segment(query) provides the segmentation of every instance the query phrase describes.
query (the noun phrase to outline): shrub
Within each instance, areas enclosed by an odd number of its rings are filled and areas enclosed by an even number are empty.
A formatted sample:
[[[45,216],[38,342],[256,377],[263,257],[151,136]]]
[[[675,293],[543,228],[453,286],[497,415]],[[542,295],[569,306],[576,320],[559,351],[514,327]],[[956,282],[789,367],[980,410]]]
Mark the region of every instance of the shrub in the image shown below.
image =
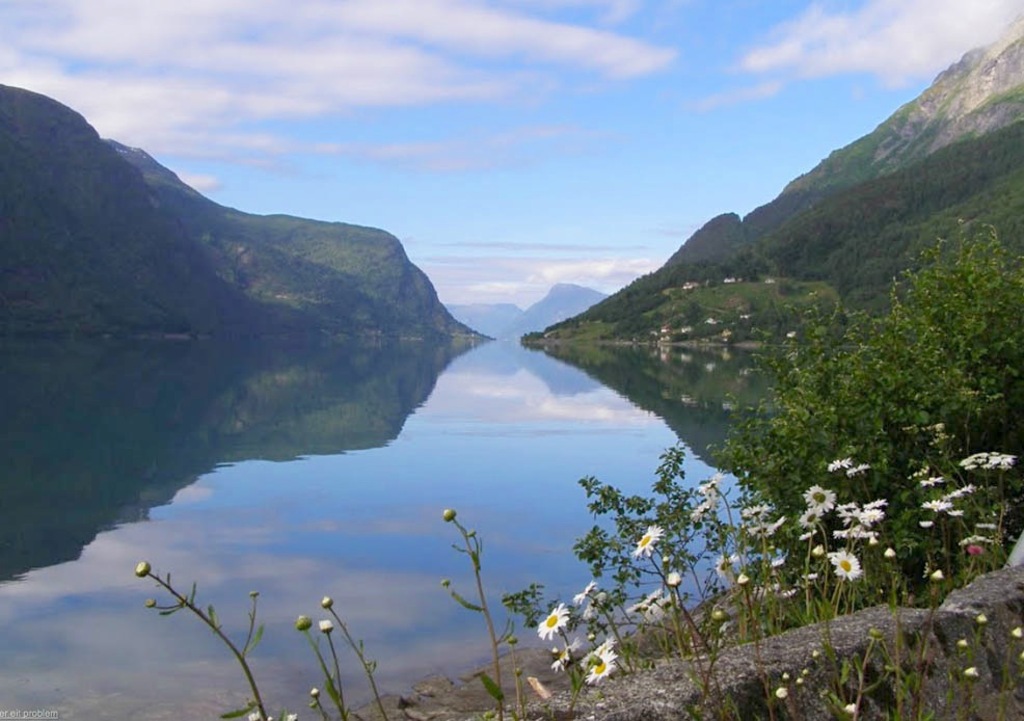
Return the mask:
[[[1020,259],[1006,252],[993,232],[950,244],[942,242],[924,254],[922,268],[894,286],[889,314],[879,318],[834,316],[809,318],[799,338],[766,354],[761,360],[773,379],[773,388],[760,406],[738,422],[718,458],[721,465],[735,475],[753,499],[772,504],[779,512],[797,515],[805,508],[803,493],[809,486],[825,479],[830,462],[850,458],[846,471],[863,465],[856,474],[844,475],[838,491],[841,501],[863,504],[880,499],[887,501],[891,537],[883,540],[900,550],[905,572],[920,581],[927,566],[940,563],[920,529],[935,521],[935,511],[922,505],[936,500],[942,482],[977,489],[979,514],[991,512],[992,504],[983,500],[999,498],[998,517],[960,516],[959,524],[997,523],[1006,541],[1014,539],[1024,526],[1023,486],[996,472],[990,484],[968,485],[956,460],[993,448],[1018,456],[1024,444],[1024,380],[1020,377],[1024,364],[1024,273]],[[947,572],[955,572],[968,558],[940,559]]]

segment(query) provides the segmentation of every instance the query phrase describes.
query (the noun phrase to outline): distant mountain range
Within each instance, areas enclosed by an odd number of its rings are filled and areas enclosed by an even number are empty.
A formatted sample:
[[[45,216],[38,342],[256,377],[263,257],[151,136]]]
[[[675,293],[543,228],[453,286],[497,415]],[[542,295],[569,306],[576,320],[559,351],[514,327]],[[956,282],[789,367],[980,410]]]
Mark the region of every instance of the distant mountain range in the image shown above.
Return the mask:
[[[723,213],[704,225],[658,270],[639,279],[586,312],[548,330],[549,338],[679,340],[710,338],[738,341],[768,333],[783,334],[792,330],[802,307],[841,299],[846,305],[870,310],[884,307],[893,279],[913,267],[923,247],[991,224],[1009,247],[1024,249],[1024,120],[1024,21],[1021,17],[992,46],[970,52],[939,76],[924,93],[898,110],[870,134],[837,151],[785,187],[778,197],[745,216]]]
[[[474,330],[495,339],[517,339],[528,333],[540,330],[581,313],[608,296],[604,293],[574,284],[559,283],[553,286],[545,297],[525,310],[509,303],[448,305],[448,309],[455,318]]]
[[[277,215],[256,216],[218,205],[192,189],[143,151],[101,139],[83,117],[50,98],[22,89],[0,85],[0,335],[145,336],[177,335],[234,337],[312,335],[348,336],[440,336],[473,335],[445,310],[427,276],[410,262],[397,238],[378,229]]]

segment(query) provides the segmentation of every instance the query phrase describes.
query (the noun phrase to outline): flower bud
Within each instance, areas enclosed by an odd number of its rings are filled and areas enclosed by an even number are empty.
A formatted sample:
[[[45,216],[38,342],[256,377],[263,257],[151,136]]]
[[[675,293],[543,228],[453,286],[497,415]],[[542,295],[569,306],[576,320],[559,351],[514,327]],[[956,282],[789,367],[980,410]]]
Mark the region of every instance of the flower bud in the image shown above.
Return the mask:
[[[982,613],[977,615],[975,620],[978,625],[983,626],[987,624],[988,622],[987,616]]]
[[[780,699],[784,699],[788,697],[788,689],[784,686],[780,686],[775,690],[775,694],[776,698]]]
[[[137,564],[135,568],[135,575],[140,578],[145,577],[149,575],[151,571],[151,567],[149,563],[145,561],[142,561]]]
[[[1021,626],[1016,626],[1011,632],[1011,636],[1016,639],[1024,638],[1024,630]]]
[[[312,624],[311,618],[305,615],[300,615],[296,620],[295,624],[295,628],[300,631],[305,631],[311,628]]]
[[[869,637],[874,640],[881,640],[883,637],[883,633],[879,628],[871,627],[868,632]]]
[[[157,604],[156,600],[152,598],[149,598],[145,600],[144,604],[146,608],[154,608]]]
[[[321,601],[321,607],[324,609],[331,609],[334,603],[333,599],[329,596],[324,596]]]
[[[964,669],[963,676],[969,680],[974,680],[978,679],[980,675],[976,667],[971,667]]]
[[[669,587],[673,588],[678,587],[682,582],[682,577],[678,572],[674,571],[668,574],[666,578],[666,583]]]
[[[309,695],[313,698],[315,699],[319,697],[320,693],[319,689],[315,687],[314,687],[310,689]]]
[[[930,576],[930,580],[934,582],[939,582],[944,580],[944,575],[941,569],[936,569]]]
[[[887,547],[883,554],[886,559],[895,559],[897,554],[895,550],[891,547]]]
[[[711,617],[713,621],[718,622],[723,622],[728,619],[728,615],[723,609],[717,608],[712,611]]]
[[[826,553],[824,546],[820,544],[814,547],[811,552],[815,558],[819,558],[823,557]]]
[[[455,520],[456,516],[456,510],[449,508],[443,510],[443,520],[446,522],[451,522]]]
[[[745,586],[750,583],[750,578],[745,573],[741,573],[736,580],[737,585],[741,586]]]
[[[969,645],[966,639],[959,639],[956,643],[956,647],[960,650],[965,650],[969,648]]]
[[[329,620],[326,619],[319,621],[319,629],[322,633],[329,634],[333,629],[333,623]]]

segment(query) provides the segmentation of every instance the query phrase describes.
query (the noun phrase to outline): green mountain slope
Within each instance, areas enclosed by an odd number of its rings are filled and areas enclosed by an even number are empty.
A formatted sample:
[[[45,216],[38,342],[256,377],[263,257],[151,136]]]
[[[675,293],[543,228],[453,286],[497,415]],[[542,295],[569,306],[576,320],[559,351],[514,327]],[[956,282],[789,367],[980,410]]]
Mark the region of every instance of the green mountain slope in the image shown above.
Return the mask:
[[[471,333],[444,310],[428,278],[410,262],[398,240],[383,230],[283,216],[257,216],[222,207],[200,195],[142,151],[103,141],[81,116],[49,98],[21,89],[0,86],[0,324],[0,332],[18,335],[58,334],[267,336],[299,334],[441,336]]]
[[[257,309],[238,292],[219,281],[210,261],[200,249],[184,239],[174,219],[154,211],[148,191],[139,174],[104,143],[82,117],[46,97],[22,90],[0,86],[0,333],[38,333],[209,333],[216,329],[241,329],[257,319]]]
[[[920,250],[941,237],[956,237],[961,220],[975,225],[992,224],[1008,243],[1024,242],[1024,154],[1024,17],[991,47],[974,51],[939,76],[929,89],[899,110],[871,134],[833,153],[813,170],[790,183],[776,199],[741,218],[734,213],[717,216],[696,232],[658,271],[641,278],[580,316],[548,329],[548,338],[659,339],[722,338],[744,340],[756,331],[790,332],[798,309],[840,296],[847,305],[869,309],[883,306],[893,279],[913,265]],[[753,280],[770,278],[778,284],[745,282],[722,288],[725,278]],[[715,324],[698,325],[701,319],[714,318]],[[794,310],[783,307],[796,300]]]

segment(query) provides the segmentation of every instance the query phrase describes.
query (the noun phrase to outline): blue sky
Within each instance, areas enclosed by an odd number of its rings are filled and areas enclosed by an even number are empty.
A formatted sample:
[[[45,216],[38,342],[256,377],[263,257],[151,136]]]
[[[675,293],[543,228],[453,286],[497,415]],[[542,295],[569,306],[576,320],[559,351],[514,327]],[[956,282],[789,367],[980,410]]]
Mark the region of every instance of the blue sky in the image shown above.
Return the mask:
[[[280,213],[380,227],[396,235],[446,303],[536,302],[557,282],[574,282],[610,293],[659,266],[703,223],[721,212],[748,213],[835,149],[870,131],[968,50],[992,42],[1024,8],[1024,0],[347,0],[4,0],[0,5],[0,82],[47,94],[80,112],[105,136],[144,149],[215,201],[253,213]]]

